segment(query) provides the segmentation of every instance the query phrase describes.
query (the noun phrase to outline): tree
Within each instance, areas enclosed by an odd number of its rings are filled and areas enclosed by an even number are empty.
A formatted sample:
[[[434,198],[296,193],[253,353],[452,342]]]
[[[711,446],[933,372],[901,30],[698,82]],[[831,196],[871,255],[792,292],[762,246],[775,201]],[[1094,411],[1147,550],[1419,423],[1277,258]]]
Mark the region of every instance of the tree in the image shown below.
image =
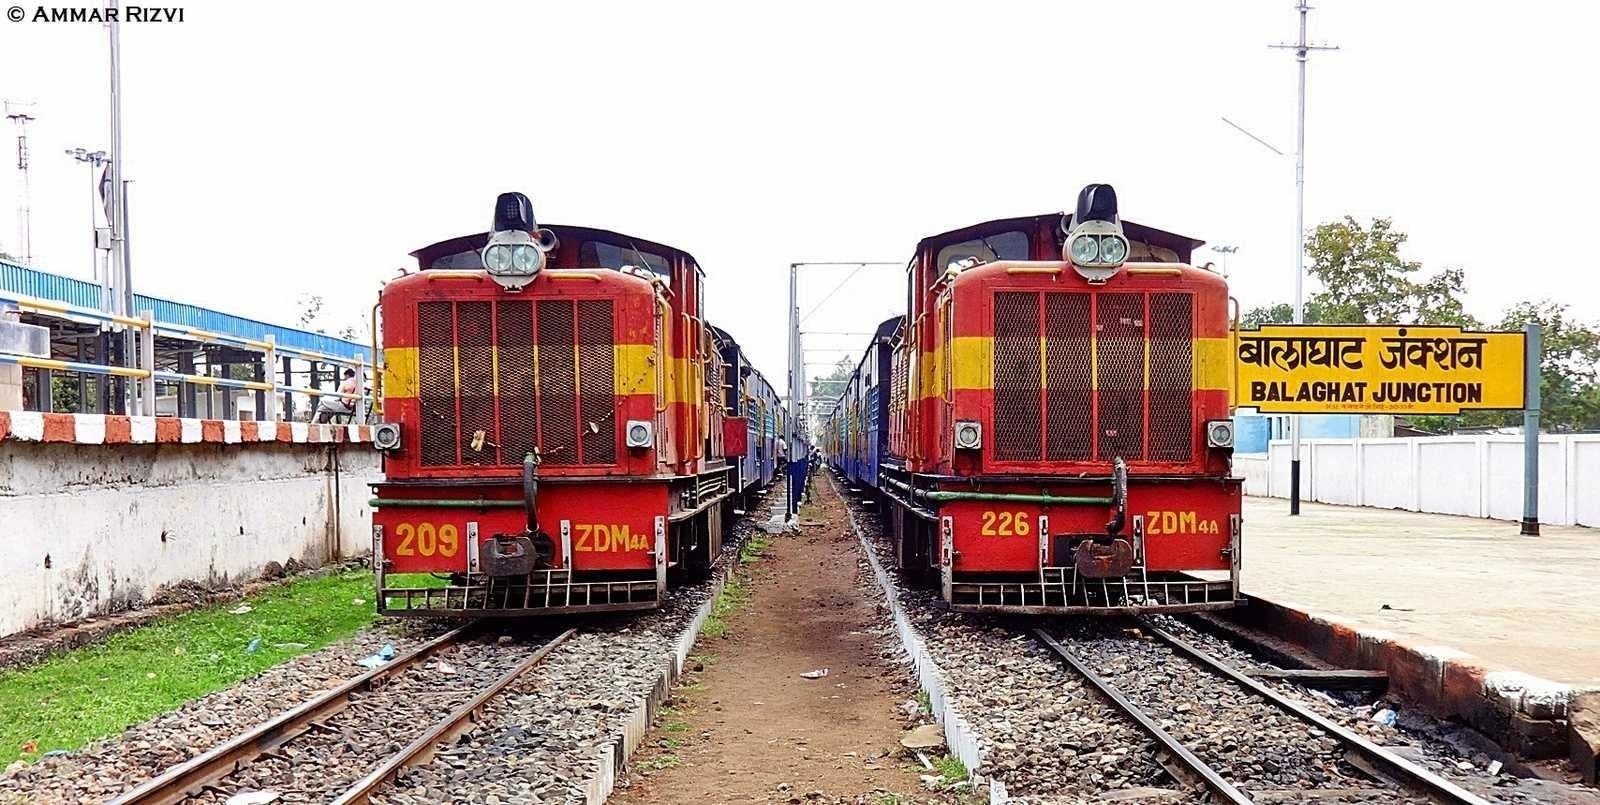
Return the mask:
[[[1306,238],[1305,249],[1310,262],[1306,272],[1322,286],[1306,300],[1305,319],[1307,323],[1349,324],[1354,323],[1389,323],[1476,326],[1477,322],[1463,309],[1464,273],[1461,268],[1447,268],[1432,277],[1420,278],[1421,262],[1402,260],[1398,252],[1408,236],[1394,229],[1390,218],[1376,218],[1366,227],[1348,215],[1340,221],[1321,224]],[[1284,303],[1251,309],[1241,320],[1246,327],[1292,322],[1292,306]]]
[[[1497,329],[1520,330],[1532,322],[1541,326],[1542,355],[1540,368],[1542,424],[1550,431],[1575,431],[1600,429],[1600,326],[1583,323],[1572,318],[1567,304],[1546,299],[1538,302],[1520,302],[1507,309]]]
[[[855,369],[855,362],[847,355],[839,359],[827,375],[811,379],[809,396],[830,399],[835,398],[843,392],[848,381]]]
[[[1320,310],[1319,320],[1328,323],[1398,323],[1472,326],[1473,320],[1463,312],[1460,297],[1464,291],[1464,274],[1460,268],[1449,268],[1430,278],[1418,281],[1421,262],[1403,260],[1398,253],[1408,236],[1394,229],[1390,218],[1375,218],[1367,228],[1348,215],[1342,221],[1320,224],[1307,239],[1305,249],[1311,263],[1307,272],[1323,286],[1311,299]]]

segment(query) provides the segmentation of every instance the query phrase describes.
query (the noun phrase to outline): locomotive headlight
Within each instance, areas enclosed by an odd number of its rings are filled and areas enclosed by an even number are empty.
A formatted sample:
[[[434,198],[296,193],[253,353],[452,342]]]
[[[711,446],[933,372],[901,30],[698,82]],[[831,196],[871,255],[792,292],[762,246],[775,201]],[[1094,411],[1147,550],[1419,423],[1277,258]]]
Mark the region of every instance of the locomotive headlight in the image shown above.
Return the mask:
[[[1061,225],[1066,237],[1063,249],[1063,257],[1070,262],[1077,273],[1092,284],[1104,283],[1114,276],[1127,258],[1130,250],[1129,242],[1124,234],[1117,210],[1116,194],[1111,186],[1103,184],[1090,184],[1080,192],[1076,212],[1070,217],[1064,216]]]
[[[389,452],[398,450],[401,445],[401,432],[399,423],[384,422],[376,426],[373,432],[373,443],[378,450]]]
[[[979,450],[982,445],[982,428],[981,423],[974,421],[957,421],[954,428],[955,445],[957,449],[968,450]]]
[[[483,259],[486,269],[493,273],[501,273],[510,269],[513,263],[513,247],[503,244],[495,244],[486,248],[483,255]]]
[[[1233,448],[1235,436],[1234,422],[1230,419],[1208,421],[1206,425],[1207,443],[1210,448]]]
[[[533,245],[519,244],[510,248],[510,263],[520,273],[531,273],[537,270],[541,255]]]
[[[629,420],[626,425],[626,443],[629,448],[648,448],[654,444],[653,431],[653,424],[647,421],[637,420]]]
[[[558,248],[558,240],[552,231],[537,227],[529,200],[521,193],[504,193],[497,198],[493,226],[487,243],[481,251],[482,264],[492,279],[504,289],[515,291],[527,286],[545,266],[548,254]]]
[[[1070,249],[1072,261],[1076,264],[1087,264],[1097,262],[1100,256],[1101,247],[1094,236],[1085,234],[1074,237],[1071,242]]]
[[[1128,243],[1122,235],[1109,235],[1101,238],[1099,246],[1100,257],[1101,261],[1111,264],[1120,264],[1124,262],[1128,253]]]

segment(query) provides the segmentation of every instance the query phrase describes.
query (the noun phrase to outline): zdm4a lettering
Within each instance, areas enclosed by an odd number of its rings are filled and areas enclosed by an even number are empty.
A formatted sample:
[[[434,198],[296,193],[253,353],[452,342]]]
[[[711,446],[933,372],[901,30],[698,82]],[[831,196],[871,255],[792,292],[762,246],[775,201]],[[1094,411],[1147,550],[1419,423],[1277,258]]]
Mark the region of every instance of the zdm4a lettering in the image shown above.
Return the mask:
[[[628,524],[591,524],[575,523],[573,527],[576,541],[572,549],[576,552],[618,552],[648,550],[650,547],[646,532],[633,532]]]
[[[1186,535],[1197,534],[1214,535],[1219,533],[1219,525],[1217,519],[1201,519],[1195,511],[1149,511],[1146,515],[1146,535]]]

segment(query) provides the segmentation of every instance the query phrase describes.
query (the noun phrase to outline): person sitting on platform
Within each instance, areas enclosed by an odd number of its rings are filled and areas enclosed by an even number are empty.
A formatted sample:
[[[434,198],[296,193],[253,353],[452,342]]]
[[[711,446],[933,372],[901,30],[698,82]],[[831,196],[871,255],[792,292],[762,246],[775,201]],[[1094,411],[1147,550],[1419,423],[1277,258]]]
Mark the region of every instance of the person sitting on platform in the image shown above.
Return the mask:
[[[355,400],[351,398],[331,396],[322,396],[319,401],[316,415],[314,421],[318,423],[327,423],[332,421],[334,417],[352,415],[355,410]],[[343,375],[344,379],[337,390],[342,394],[353,395],[358,393],[359,386],[354,369],[346,368]]]

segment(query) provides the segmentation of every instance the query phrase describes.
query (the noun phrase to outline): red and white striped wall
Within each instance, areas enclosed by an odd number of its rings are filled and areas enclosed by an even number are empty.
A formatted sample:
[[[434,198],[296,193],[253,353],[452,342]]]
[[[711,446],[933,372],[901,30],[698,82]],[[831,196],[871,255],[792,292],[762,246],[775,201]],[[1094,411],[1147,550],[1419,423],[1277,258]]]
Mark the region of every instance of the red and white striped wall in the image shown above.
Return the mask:
[[[267,422],[181,418],[9,411],[0,413],[0,440],[84,444],[248,443],[267,442],[303,444],[326,443],[371,443],[372,427],[363,425],[330,425],[299,422]]]

